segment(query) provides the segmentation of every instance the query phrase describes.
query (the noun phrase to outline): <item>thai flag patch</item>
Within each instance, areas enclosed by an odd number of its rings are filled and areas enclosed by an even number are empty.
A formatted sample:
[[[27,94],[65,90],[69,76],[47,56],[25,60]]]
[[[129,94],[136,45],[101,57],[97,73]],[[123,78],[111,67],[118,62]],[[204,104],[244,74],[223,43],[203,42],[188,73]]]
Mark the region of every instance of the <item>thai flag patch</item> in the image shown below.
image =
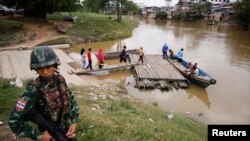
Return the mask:
[[[18,111],[23,111],[27,102],[27,99],[23,97],[19,98],[18,102],[17,100],[16,109]]]

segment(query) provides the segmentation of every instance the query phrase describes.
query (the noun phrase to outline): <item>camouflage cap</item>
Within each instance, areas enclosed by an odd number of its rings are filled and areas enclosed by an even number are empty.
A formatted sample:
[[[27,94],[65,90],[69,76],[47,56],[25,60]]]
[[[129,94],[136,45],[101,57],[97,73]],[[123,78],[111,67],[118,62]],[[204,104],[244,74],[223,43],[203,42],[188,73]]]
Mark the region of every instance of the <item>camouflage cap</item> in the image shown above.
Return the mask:
[[[40,47],[36,47],[32,50],[30,58],[30,68],[31,70],[39,68],[48,66],[53,65],[60,65],[61,63],[59,59],[55,53],[52,49],[46,46],[38,46]]]

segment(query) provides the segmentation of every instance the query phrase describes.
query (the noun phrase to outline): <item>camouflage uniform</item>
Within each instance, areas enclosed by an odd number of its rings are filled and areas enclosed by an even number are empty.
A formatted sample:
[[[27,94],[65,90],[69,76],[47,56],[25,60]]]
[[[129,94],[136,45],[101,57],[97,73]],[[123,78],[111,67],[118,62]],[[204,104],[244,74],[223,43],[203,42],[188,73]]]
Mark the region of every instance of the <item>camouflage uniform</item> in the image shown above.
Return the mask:
[[[31,126],[25,121],[25,116],[30,110],[32,108],[36,109],[47,121],[56,125],[61,125],[66,133],[69,126],[69,118],[73,124],[78,121],[79,112],[79,108],[75,98],[71,91],[68,88],[64,79],[61,75],[55,73],[53,77],[53,84],[50,84],[40,76],[33,81],[33,82],[28,84],[26,89],[20,97],[14,109],[11,113],[9,119],[9,125],[12,130],[16,135],[25,137],[29,137],[34,140],[39,140],[44,130],[40,128],[38,129]],[[34,49],[31,55],[31,69],[35,69],[41,67],[52,65],[57,65],[61,64],[59,60],[52,49],[41,47],[43,48]],[[48,56],[46,61],[41,56],[48,55],[51,57],[52,52],[52,59],[48,60]],[[34,61],[34,55],[37,55],[39,53],[41,55],[39,59]],[[40,63],[42,59],[45,63],[45,65]],[[35,61],[38,61],[37,65]]]

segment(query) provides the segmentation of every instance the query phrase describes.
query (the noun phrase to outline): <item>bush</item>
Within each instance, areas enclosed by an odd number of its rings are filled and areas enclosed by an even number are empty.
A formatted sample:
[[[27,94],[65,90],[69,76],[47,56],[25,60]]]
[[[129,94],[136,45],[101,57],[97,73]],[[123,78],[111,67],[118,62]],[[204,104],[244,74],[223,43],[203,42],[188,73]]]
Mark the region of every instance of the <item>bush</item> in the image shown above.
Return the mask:
[[[160,11],[162,12],[157,12],[156,15],[155,19],[167,19],[167,15],[168,17],[167,13]]]

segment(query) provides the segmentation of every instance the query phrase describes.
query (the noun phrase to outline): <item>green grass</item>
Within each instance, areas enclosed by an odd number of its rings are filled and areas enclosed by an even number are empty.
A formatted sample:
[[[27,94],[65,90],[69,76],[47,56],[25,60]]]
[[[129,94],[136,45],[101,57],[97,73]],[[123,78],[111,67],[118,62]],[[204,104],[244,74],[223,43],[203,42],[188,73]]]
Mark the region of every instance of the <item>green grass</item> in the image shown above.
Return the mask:
[[[117,22],[116,16],[110,16],[91,13],[78,12],[74,13],[63,13],[61,14],[57,13],[48,15],[48,20],[52,22],[55,21],[63,21],[63,18],[70,15],[79,16],[75,23],[68,29],[66,33],[69,37],[65,37],[41,43],[43,45],[48,45],[64,43],[70,43],[70,41],[74,41],[74,43],[83,42],[88,42],[113,40],[118,39],[125,38],[131,36],[133,29],[137,26],[136,22],[128,18],[124,17],[121,22]],[[36,37],[36,35],[29,35],[20,29],[24,23],[47,23],[43,20],[38,20],[34,21],[34,19],[22,18],[17,21],[0,19],[0,47],[3,46],[24,42],[27,40],[34,40]],[[77,38],[81,38],[81,41],[77,40]]]
[[[115,85],[111,84],[104,88],[91,86],[93,87],[80,86],[82,87],[71,86],[71,90],[75,93],[80,110],[80,117],[78,125],[77,134],[78,140],[110,141],[116,140],[131,141],[152,141],[156,140],[163,141],[207,141],[206,128],[203,124],[184,116],[175,114],[171,121],[167,118],[168,112],[160,110],[158,107],[150,104],[145,104],[138,100],[130,97],[122,85]],[[0,100],[1,104],[0,109],[0,120],[6,121],[10,111],[13,107],[18,97],[23,89],[13,87],[9,85],[9,80],[0,80]]]
[[[36,46],[49,45],[64,44],[70,44],[70,39],[67,37],[61,37],[53,40],[49,40],[41,43]]]
[[[80,37],[89,40],[94,41],[115,40],[113,39],[125,38],[131,36],[133,30],[137,25],[135,21],[128,19],[130,18],[123,17],[122,21],[117,23],[116,16],[110,16],[91,13],[73,13],[67,14],[69,13],[64,13],[62,14],[56,14],[50,15],[48,16],[50,20],[53,20],[58,21],[63,20],[63,17],[70,15],[78,16],[78,18],[71,28],[67,31],[67,35]]]
[[[19,96],[23,90],[22,88],[17,88],[13,86],[10,85],[10,80],[2,79],[0,78],[0,109],[0,120],[2,120],[7,121],[10,111],[12,110]]]
[[[22,32],[21,27],[24,25],[21,22],[15,21],[10,20],[0,19],[0,47],[8,45],[14,42],[15,43],[21,42],[25,40],[23,37],[24,37],[25,33]]]

